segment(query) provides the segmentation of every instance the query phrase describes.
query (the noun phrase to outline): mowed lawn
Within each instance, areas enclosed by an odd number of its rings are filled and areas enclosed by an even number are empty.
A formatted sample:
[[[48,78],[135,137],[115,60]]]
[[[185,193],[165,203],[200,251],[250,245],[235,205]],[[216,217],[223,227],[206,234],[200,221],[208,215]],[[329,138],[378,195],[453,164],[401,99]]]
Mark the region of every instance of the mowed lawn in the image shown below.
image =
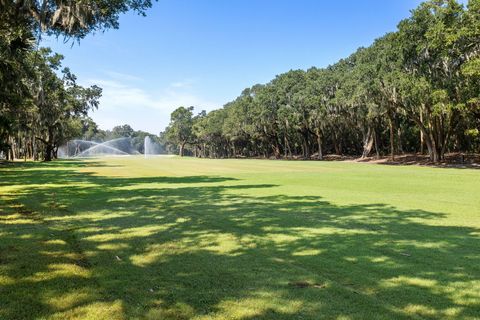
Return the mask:
[[[120,157],[105,159],[58,161],[50,163],[18,163],[0,166],[0,319],[351,319],[480,319],[480,170],[375,165],[354,163],[251,160],[217,160],[157,157]]]

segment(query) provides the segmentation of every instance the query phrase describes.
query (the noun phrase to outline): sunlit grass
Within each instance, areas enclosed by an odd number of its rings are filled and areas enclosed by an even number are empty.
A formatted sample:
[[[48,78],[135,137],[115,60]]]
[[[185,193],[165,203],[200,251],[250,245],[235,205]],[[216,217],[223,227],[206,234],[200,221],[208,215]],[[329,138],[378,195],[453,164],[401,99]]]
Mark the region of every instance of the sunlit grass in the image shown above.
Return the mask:
[[[0,168],[0,319],[413,319],[479,319],[480,312],[480,171],[474,170],[389,166],[333,162],[321,162],[119,157],[107,159],[61,161],[50,163],[18,163]]]

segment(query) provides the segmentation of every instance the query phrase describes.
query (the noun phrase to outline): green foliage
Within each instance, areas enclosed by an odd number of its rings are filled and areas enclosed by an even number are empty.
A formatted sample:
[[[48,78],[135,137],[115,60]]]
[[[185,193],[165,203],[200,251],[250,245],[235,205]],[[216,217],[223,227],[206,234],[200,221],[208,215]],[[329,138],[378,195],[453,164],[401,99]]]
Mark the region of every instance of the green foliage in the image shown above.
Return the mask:
[[[325,69],[293,70],[277,76],[269,83],[246,88],[238,98],[224,106],[223,111],[212,112],[203,117],[195,130],[190,149],[198,148],[200,144],[212,152],[203,152],[200,156],[223,157],[260,156],[277,158],[282,154],[286,157],[297,156],[309,159],[316,151],[318,159],[323,159],[323,152],[330,153],[368,156],[374,148],[378,156],[389,151],[392,158],[399,152],[422,152],[425,146],[432,161],[441,161],[447,151],[480,151],[475,145],[466,143],[465,128],[478,125],[478,112],[480,104],[480,79],[478,70],[480,55],[480,20],[478,0],[470,1],[466,8],[454,0],[425,1],[412,12],[411,17],[400,22],[396,32],[389,33],[378,39],[369,48],[361,48],[350,56]],[[203,128],[209,123],[208,135]]]
[[[480,131],[477,129],[469,129],[465,131],[465,133],[467,136],[474,137],[478,137],[480,135],[479,133]]]
[[[54,157],[56,148],[70,139],[80,135],[82,128],[82,123],[79,119],[87,116],[88,111],[98,107],[98,100],[101,95],[101,90],[98,86],[93,86],[89,88],[83,88],[76,83],[76,78],[67,67],[61,70],[62,77],[61,78],[56,74],[61,68],[62,55],[52,54],[50,49],[41,49],[32,54],[32,62],[35,72],[30,84],[30,88],[33,98],[33,105],[36,116],[32,121],[28,128],[34,133],[36,139],[41,141],[45,146],[44,159],[48,161]]]
[[[194,125],[193,116],[193,107],[180,107],[171,113],[171,120],[169,125],[166,130],[166,136],[168,141],[179,146],[179,153],[181,157],[185,154],[183,153],[185,145],[193,140],[193,123]]]
[[[113,128],[109,137],[113,139],[117,138],[128,137],[132,137],[134,133],[134,130],[130,125],[126,124],[124,125],[115,126],[114,128]]]
[[[462,72],[465,76],[476,77],[480,77],[480,58],[475,58],[477,59],[473,59],[465,63],[462,68]]]
[[[35,42],[40,41],[42,33],[80,40],[89,33],[118,27],[119,15],[131,9],[143,15],[152,4],[151,0],[128,0],[108,1],[98,0],[76,1],[56,1],[50,0],[40,1],[20,0],[16,1],[0,0],[0,157],[15,158],[22,156],[36,158],[41,152],[47,161],[55,155],[58,144],[75,134],[79,134],[79,121],[86,121],[86,114],[89,109],[97,108],[101,89],[95,86],[84,88],[77,85],[75,76],[68,69],[60,70],[62,56],[52,54],[46,49],[35,50]],[[37,144],[40,140],[45,147],[43,152],[38,151]],[[61,79],[56,75],[62,74]],[[73,119],[80,117],[84,120]]]
[[[101,31],[106,29],[119,27],[118,19],[120,14],[132,10],[144,16],[146,9],[150,8],[152,4],[151,0],[125,0],[107,1],[99,0],[75,1],[56,1],[52,0],[38,1],[25,0],[9,1],[2,0],[0,3],[0,9],[10,20],[16,20],[18,25],[26,25],[28,22],[28,27],[48,34],[61,35],[66,37],[83,38],[90,32]]]

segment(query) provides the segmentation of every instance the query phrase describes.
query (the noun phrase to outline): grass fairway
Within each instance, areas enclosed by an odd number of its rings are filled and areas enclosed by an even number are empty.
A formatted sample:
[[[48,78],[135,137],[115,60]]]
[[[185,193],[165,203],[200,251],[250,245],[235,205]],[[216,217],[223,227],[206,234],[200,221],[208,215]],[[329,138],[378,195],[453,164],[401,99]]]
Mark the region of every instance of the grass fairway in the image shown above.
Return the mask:
[[[300,162],[249,160],[215,160],[164,158],[121,157],[117,158],[39,163],[18,163],[0,168],[0,319],[345,319],[480,319],[480,170],[443,169],[330,162]]]

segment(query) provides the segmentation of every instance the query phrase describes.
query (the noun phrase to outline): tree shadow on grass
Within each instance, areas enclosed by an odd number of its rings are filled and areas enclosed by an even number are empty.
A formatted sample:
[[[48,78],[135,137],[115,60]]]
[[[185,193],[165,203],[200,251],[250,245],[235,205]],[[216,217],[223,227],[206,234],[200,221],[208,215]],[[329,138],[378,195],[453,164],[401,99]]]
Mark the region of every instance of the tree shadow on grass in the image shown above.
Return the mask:
[[[24,161],[4,162],[5,167],[16,169],[27,169],[32,168],[36,169],[41,168],[68,168],[75,169],[85,167],[91,168],[94,167],[121,167],[117,164],[110,164],[105,161],[101,161],[93,159],[88,160],[88,161],[76,159],[62,159],[54,161],[46,162]]]
[[[56,161],[39,163],[30,161],[26,162],[6,162],[4,167],[0,166],[0,186],[21,185],[55,183],[80,181],[84,178],[88,178],[89,174],[79,172],[73,170],[80,168],[89,168],[110,167],[121,168],[121,165],[112,165],[105,162],[98,161],[62,160],[60,161]]]
[[[276,188],[270,184],[250,184],[227,177],[194,176],[186,177],[110,178],[64,170],[55,175],[33,169],[30,174],[13,177],[11,182],[50,180],[50,185],[28,184],[18,193],[9,195],[0,214],[2,226],[0,233],[0,296],[6,301],[0,310],[0,318],[11,319],[50,318],[110,318],[187,319],[197,317],[248,319],[412,319],[475,319],[480,313],[480,228],[434,224],[446,215],[419,210],[401,210],[383,203],[339,206],[317,197],[276,195],[263,196],[261,190]],[[66,182],[73,181],[68,187],[53,188]],[[55,200],[44,196],[49,193],[55,193]]]

